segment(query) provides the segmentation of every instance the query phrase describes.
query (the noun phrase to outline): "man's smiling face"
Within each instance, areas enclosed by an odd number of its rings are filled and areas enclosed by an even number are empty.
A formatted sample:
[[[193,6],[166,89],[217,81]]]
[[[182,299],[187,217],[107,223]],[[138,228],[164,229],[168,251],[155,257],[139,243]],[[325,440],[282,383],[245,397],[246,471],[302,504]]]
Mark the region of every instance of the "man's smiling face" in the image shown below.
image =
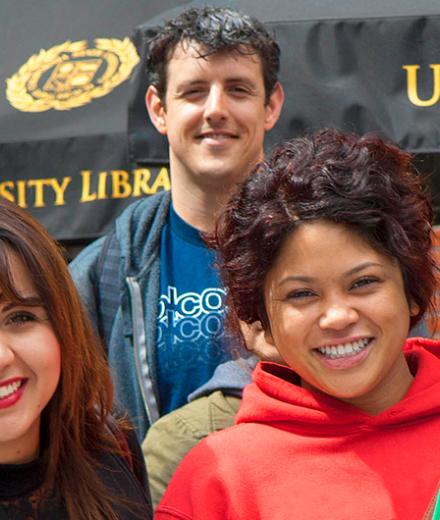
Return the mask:
[[[165,98],[156,109],[158,115],[156,127],[169,140],[172,177],[186,178],[190,184],[196,184],[220,186],[225,182],[229,185],[246,177],[258,161],[262,159],[264,134],[274,126],[278,117],[280,107],[272,99],[265,103],[265,89],[261,61],[257,54],[242,54],[237,51],[216,53],[205,58],[200,57],[204,50],[199,45],[189,42],[176,46],[167,66],[167,88]]]

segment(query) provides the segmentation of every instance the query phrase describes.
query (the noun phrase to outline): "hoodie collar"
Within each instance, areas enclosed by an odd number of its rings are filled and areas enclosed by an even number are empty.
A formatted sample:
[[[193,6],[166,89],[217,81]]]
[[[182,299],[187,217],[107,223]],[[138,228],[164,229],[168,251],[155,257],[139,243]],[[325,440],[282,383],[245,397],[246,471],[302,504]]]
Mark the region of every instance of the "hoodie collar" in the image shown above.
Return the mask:
[[[440,413],[440,342],[418,338],[406,341],[404,349],[407,360],[415,377],[405,397],[398,403],[376,416],[371,416],[351,405],[323,393],[310,391],[299,386],[299,377],[291,368],[272,363],[260,362],[255,369],[253,376],[253,383],[244,390],[243,402],[236,419],[236,423],[253,422],[269,424],[277,428],[307,432],[323,435],[358,433],[360,428],[365,429],[386,428],[420,419],[424,416]]]

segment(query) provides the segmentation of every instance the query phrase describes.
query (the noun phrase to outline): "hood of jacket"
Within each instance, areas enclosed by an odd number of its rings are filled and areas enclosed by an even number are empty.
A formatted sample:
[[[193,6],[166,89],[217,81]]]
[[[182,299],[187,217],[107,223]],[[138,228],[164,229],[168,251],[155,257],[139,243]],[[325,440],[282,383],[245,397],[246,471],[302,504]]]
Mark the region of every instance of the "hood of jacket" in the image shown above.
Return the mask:
[[[209,395],[215,391],[220,390],[225,394],[241,398],[244,386],[252,382],[252,373],[259,359],[255,356],[251,356],[246,359],[242,358],[229,361],[223,363],[216,368],[211,379],[197,389],[188,396],[189,403],[200,397]]]
[[[143,199],[128,206],[116,221],[116,232],[120,247],[122,264],[124,275],[137,278],[142,276],[151,266],[151,262],[158,256],[160,247],[161,231],[166,222],[171,201],[171,193],[164,191]]]
[[[405,356],[415,377],[405,397],[398,403],[376,416],[372,416],[353,406],[323,393],[309,391],[299,386],[299,378],[295,372],[288,367],[269,362],[259,362],[253,374],[253,383],[245,388],[241,407],[236,417],[236,423],[263,423],[280,429],[324,436],[357,433],[361,431],[392,427],[409,423],[430,415],[440,413],[440,342],[419,338],[406,340],[404,348]]]

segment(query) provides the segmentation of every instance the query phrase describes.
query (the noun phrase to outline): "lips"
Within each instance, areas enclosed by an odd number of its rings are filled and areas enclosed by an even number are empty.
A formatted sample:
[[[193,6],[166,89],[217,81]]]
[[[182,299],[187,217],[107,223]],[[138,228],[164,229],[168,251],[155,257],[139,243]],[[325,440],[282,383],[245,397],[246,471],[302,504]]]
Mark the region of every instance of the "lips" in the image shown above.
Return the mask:
[[[326,345],[313,349],[313,350],[319,357],[322,363],[330,369],[343,370],[351,368],[361,364],[368,356],[374,345],[374,337],[364,337],[353,341],[342,342],[338,344]]]
[[[196,137],[200,140],[209,140],[215,142],[220,142],[231,139],[238,139],[238,135],[236,133],[222,130],[212,131],[202,132]]]
[[[8,408],[16,403],[20,398],[23,393],[27,378],[11,378],[11,379],[4,381],[0,384],[0,409]]]
[[[322,356],[327,357],[331,359],[354,356],[359,353],[368,346],[371,341],[371,338],[366,337],[353,341],[339,344],[335,345],[327,345],[320,347],[316,349]]]

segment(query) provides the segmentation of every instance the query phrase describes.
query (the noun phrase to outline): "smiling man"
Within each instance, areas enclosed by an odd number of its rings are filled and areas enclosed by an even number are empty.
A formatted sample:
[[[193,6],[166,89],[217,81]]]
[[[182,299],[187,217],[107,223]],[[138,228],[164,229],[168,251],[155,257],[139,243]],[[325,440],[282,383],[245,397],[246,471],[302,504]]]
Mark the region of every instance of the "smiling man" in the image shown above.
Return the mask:
[[[148,68],[151,80],[146,95],[146,104],[150,118],[157,130],[168,138],[171,181],[171,193],[161,193],[133,204],[117,220],[114,233],[86,248],[72,264],[72,274],[92,317],[106,344],[114,376],[118,400],[128,411],[137,428],[138,438],[143,439],[148,426],[160,416],[186,403],[188,394],[210,379],[216,366],[230,358],[234,345],[225,336],[223,325],[224,291],[213,264],[215,259],[202,240],[201,232],[213,231],[217,216],[231,196],[238,182],[245,178],[263,157],[264,136],[277,122],[284,99],[282,87],[278,81],[279,47],[261,23],[250,17],[229,9],[205,7],[188,9],[176,18],[160,27],[149,46]]]

